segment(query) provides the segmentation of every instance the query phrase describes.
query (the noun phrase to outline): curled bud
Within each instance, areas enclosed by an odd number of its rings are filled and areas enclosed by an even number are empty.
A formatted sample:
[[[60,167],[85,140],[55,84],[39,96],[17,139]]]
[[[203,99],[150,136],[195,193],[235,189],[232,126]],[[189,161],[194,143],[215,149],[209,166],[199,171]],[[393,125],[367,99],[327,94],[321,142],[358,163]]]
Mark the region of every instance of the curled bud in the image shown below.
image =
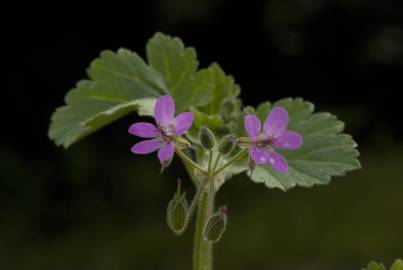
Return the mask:
[[[214,146],[214,136],[212,132],[206,127],[202,127],[199,134],[200,140],[201,145],[206,149],[212,149]]]
[[[181,182],[178,178],[178,187],[173,199],[169,203],[167,209],[167,222],[170,229],[177,235],[179,235],[183,233],[186,227],[188,222],[187,217],[188,208],[189,208],[186,198],[185,193],[181,194],[181,190],[180,188]]]
[[[226,228],[228,211],[226,207],[223,206],[218,208],[217,212],[212,215],[209,219],[205,227],[204,232],[204,236],[205,240],[214,243],[220,240]]]
[[[230,153],[233,149],[234,147],[234,143],[235,137],[232,135],[225,135],[220,142],[218,149],[219,151],[222,155],[226,155]]]

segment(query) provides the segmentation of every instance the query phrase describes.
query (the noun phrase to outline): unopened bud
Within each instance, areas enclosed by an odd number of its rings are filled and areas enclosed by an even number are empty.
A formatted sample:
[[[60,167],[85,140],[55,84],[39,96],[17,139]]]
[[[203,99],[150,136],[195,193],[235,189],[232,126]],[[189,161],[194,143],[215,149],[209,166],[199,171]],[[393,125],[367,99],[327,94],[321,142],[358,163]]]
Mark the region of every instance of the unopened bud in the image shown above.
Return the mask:
[[[186,228],[188,221],[187,219],[188,205],[185,195],[185,193],[181,194],[180,186],[181,184],[180,179],[178,179],[178,187],[173,199],[169,203],[167,209],[167,221],[168,225],[173,232],[177,235],[182,234]]]
[[[199,134],[200,140],[201,145],[206,149],[212,149],[214,146],[214,136],[212,132],[206,127],[202,127]]]
[[[255,109],[254,108],[250,106],[246,106],[244,109],[244,113],[247,114],[255,114]]]
[[[219,151],[222,155],[226,155],[230,153],[233,149],[234,147],[234,143],[235,137],[232,135],[225,135],[220,142],[218,149]]]
[[[227,217],[228,213],[227,208],[223,206],[218,208],[217,212],[212,215],[209,219],[205,227],[204,232],[204,236],[205,240],[214,243],[220,240],[226,228],[227,222]]]

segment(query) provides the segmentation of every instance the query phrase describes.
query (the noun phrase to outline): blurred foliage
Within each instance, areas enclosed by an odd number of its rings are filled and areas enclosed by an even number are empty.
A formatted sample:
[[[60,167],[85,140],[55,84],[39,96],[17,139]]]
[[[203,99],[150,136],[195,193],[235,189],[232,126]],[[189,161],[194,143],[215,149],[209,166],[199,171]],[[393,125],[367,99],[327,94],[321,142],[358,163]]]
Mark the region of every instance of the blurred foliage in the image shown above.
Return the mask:
[[[369,263],[366,269],[361,269],[364,270],[386,270],[385,266],[381,263],[377,263],[373,261]],[[390,268],[390,270],[402,270],[403,268],[403,261],[399,259],[395,261]]]

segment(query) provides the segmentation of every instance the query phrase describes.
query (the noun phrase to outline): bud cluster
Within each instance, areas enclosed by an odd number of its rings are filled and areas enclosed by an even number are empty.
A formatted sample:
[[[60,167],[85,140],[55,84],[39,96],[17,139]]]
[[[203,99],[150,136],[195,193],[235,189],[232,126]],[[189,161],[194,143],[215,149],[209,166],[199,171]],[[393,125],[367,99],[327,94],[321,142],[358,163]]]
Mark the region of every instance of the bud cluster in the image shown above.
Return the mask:
[[[190,206],[189,206],[185,196],[181,191],[180,180],[178,180],[177,190],[172,200],[169,202],[167,210],[167,220],[169,228],[177,235],[181,235],[186,228],[193,211],[199,202],[200,194],[204,192],[214,192],[214,190],[205,191],[205,185],[209,182],[213,188],[216,180],[214,176],[215,172],[219,171],[221,167],[216,170],[217,165],[222,157],[231,154],[235,147],[235,145],[239,145],[239,140],[233,135],[229,134],[224,136],[219,140],[217,140],[213,132],[207,127],[205,126],[200,128],[199,133],[199,138],[200,144],[204,150],[208,150],[209,159],[207,169],[203,168],[195,170],[195,174],[205,182],[200,181],[198,189]],[[203,236],[204,240],[209,242],[214,243],[220,240],[227,226],[228,214],[227,208],[223,206],[217,209],[215,213],[211,214],[205,222],[203,229]],[[188,147],[187,141],[183,140],[183,142],[178,140],[177,145],[185,148]],[[180,146],[178,142],[182,143]]]

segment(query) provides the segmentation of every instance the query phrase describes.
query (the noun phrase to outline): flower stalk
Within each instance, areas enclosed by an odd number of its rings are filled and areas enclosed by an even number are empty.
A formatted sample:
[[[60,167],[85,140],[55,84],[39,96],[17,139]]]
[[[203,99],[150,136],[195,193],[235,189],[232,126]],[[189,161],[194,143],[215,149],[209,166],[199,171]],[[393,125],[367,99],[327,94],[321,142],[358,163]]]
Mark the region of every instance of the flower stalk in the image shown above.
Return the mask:
[[[187,165],[186,168],[193,182],[197,183],[197,190],[194,198],[189,208],[188,214],[188,218],[190,218],[197,206],[196,224],[195,228],[194,237],[193,260],[193,270],[212,270],[213,244],[204,239],[204,229],[210,217],[213,213],[215,192],[214,191],[214,184],[212,174],[212,168],[211,163],[206,172],[203,168],[203,172],[207,173],[204,181],[200,183],[197,178],[193,170],[197,166],[188,166],[193,163],[187,163],[187,156],[182,152],[178,154]],[[212,158],[212,154],[209,150],[210,155],[209,159]],[[204,188],[209,184],[210,185],[208,189]]]
[[[214,198],[215,194],[208,192],[203,192],[200,198],[198,206],[196,222],[195,234],[194,238],[193,261],[193,270],[212,270],[213,244],[208,241],[204,240],[204,229],[210,216],[213,214],[212,211],[214,207]]]
[[[198,164],[195,162],[184,153],[180,148],[176,148],[175,150],[176,152],[184,162],[188,163],[189,166],[193,168],[198,170],[207,176],[208,172]]]
[[[216,176],[217,175],[228,167],[235,162],[241,158],[247,151],[247,149],[242,149],[235,155],[226,163],[224,165],[213,172],[212,176]]]

